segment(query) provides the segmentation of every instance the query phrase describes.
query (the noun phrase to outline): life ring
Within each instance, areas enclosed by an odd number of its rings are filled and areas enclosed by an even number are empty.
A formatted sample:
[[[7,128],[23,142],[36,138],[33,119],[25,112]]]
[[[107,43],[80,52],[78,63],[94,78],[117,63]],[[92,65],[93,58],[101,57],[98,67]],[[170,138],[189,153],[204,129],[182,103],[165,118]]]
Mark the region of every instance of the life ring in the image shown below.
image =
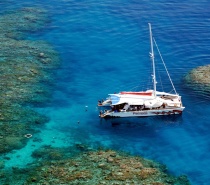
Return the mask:
[[[24,137],[29,138],[33,137],[32,136],[32,134],[25,134]]]

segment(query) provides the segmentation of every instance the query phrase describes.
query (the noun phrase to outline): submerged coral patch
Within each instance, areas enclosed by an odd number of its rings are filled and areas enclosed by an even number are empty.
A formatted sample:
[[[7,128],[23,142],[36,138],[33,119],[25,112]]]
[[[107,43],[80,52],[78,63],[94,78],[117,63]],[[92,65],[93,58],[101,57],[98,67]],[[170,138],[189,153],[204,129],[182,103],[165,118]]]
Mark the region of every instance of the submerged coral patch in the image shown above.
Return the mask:
[[[48,16],[46,10],[39,8],[28,7],[13,11],[8,12],[1,16],[0,17],[0,26],[1,24],[0,31],[0,38],[5,38],[19,39],[23,37],[23,34],[29,31],[32,32],[37,31],[40,29],[44,28],[50,21]]]
[[[184,79],[186,86],[191,88],[192,89],[206,94],[210,92],[210,65],[205,65],[207,66],[200,66],[196,68],[191,70],[184,78]]]
[[[81,184],[89,185],[98,184],[104,184],[108,185],[117,184],[149,185],[169,185],[173,184],[182,185],[188,185],[190,184],[186,176],[184,175],[177,177],[170,175],[167,171],[164,165],[143,158],[139,156],[134,156],[117,151],[101,149],[97,150],[91,150],[84,152],[75,154],[76,146],[69,148],[54,148],[50,146],[44,146],[34,152],[33,156],[36,160],[34,164],[29,164],[25,169],[14,167],[12,172],[10,171],[3,171],[6,175],[10,174],[9,178],[3,177],[0,182],[4,183],[5,181],[12,184],[20,182],[25,185],[46,184],[63,184],[67,185],[70,184],[74,185]]]
[[[92,151],[80,153],[79,155],[72,157],[65,157],[65,159],[61,159],[61,157],[56,158],[47,161],[43,161],[41,165],[30,170],[27,179],[24,183],[25,185],[42,184],[50,183],[53,184],[94,184],[136,184],[165,185],[174,184],[185,185],[190,184],[186,176],[181,176],[177,178],[170,175],[165,171],[165,166],[143,158],[138,156],[133,156],[119,152],[111,150],[98,150],[96,151]],[[51,155],[59,156],[64,154],[61,148],[60,153],[58,148],[54,149],[50,147],[44,150],[34,153],[34,157],[41,157],[46,155],[50,156]],[[66,150],[67,153],[71,151]]]
[[[36,112],[29,107],[33,105],[43,105],[50,102],[53,85],[53,77],[54,69],[58,67],[59,63],[58,53],[47,43],[43,41],[24,40],[24,36],[32,31],[36,31],[45,27],[49,21],[48,15],[47,15],[45,10],[36,8],[22,8],[24,9],[14,11],[0,16],[0,96],[0,136],[1,140],[0,145],[0,153],[5,153],[14,149],[22,148],[27,143],[28,139],[24,135],[28,133],[35,134],[37,126],[48,121],[48,118]]]

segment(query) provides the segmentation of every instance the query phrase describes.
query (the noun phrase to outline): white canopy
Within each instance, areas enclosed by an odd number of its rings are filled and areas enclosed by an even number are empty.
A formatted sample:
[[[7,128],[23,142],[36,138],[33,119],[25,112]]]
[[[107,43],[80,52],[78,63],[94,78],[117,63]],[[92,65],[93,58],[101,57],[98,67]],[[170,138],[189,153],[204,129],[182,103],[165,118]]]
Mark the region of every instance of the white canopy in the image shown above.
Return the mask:
[[[163,100],[162,99],[157,97],[156,99],[150,100],[146,100],[144,103],[146,108],[154,108],[159,107],[163,104]]]
[[[130,105],[143,105],[144,103],[144,99],[141,98],[141,96],[128,96],[116,94],[110,94],[111,102],[112,100],[112,105],[117,105],[121,104],[126,103]]]
[[[149,108],[153,107],[157,107],[161,106],[164,102],[167,103],[168,103],[167,100],[163,100],[162,98],[158,97],[150,96],[146,96],[127,94],[110,94],[110,98],[112,103],[112,105],[117,105],[126,103],[130,105],[145,105],[145,107]],[[156,95],[160,96],[162,95],[175,97],[179,96],[176,94],[172,94],[163,92],[159,92],[157,91]]]

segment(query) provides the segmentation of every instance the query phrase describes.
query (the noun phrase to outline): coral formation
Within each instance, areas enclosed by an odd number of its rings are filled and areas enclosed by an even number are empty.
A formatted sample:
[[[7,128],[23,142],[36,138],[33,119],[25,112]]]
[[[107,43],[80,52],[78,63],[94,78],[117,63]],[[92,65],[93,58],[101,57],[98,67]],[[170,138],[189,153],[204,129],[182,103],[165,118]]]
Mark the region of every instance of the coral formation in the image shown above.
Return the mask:
[[[52,88],[53,76],[53,71],[59,64],[59,60],[58,55],[50,45],[42,41],[23,40],[28,32],[36,31],[45,27],[49,21],[47,14],[44,10],[36,8],[23,8],[23,9],[8,13],[0,16],[0,80],[1,78],[0,90],[0,153],[4,153],[16,149],[23,147],[26,143],[28,139],[23,136],[28,133],[34,134],[37,126],[48,121],[48,118],[36,112],[31,108],[24,105],[42,105],[47,103],[45,102],[50,102],[50,92]]]
[[[210,92],[210,65],[205,65],[207,66],[200,66],[192,70],[184,77],[185,83],[187,86],[195,90],[203,92]]]
[[[46,10],[39,8],[26,7],[15,11],[8,12],[3,15],[0,16],[0,25],[1,23],[0,32],[0,38],[6,38],[19,39],[24,37],[24,33],[28,32],[28,31],[32,32],[37,31],[44,28],[50,21],[47,15],[47,14]]]
[[[61,149],[60,154],[58,148],[53,148],[49,147],[44,149],[38,153],[32,155],[37,158],[47,155],[49,160],[47,162],[44,156],[41,161],[39,160],[36,167],[32,167],[28,170],[24,169],[27,173],[25,173],[24,182],[22,178],[22,184],[26,185],[45,184],[63,184],[67,185],[72,184],[88,184],[95,184],[100,185],[105,184],[109,185],[114,184],[122,184],[145,185],[167,185],[171,184],[184,185],[189,185],[189,182],[186,176],[181,176],[177,178],[170,175],[165,172],[165,166],[143,158],[138,156],[133,156],[124,153],[111,150],[101,150],[85,152],[79,154],[72,157],[67,157],[71,151],[66,149]],[[23,170],[19,169],[15,169],[15,173],[11,174],[11,179],[7,179],[9,182],[18,177]],[[66,156],[63,158],[53,158],[55,159],[49,157],[53,153],[59,153],[59,155]],[[66,153],[62,152],[66,150]]]
[[[140,157],[132,156],[122,153],[111,150],[100,150],[96,151],[91,151],[81,154],[76,157],[70,158],[64,160],[52,161],[41,166],[37,168],[35,172],[33,172],[33,177],[28,177],[26,184],[48,183],[53,184],[149,184],[153,185],[168,184],[189,184],[187,178],[180,179],[171,176],[163,172],[162,165],[144,159]]]

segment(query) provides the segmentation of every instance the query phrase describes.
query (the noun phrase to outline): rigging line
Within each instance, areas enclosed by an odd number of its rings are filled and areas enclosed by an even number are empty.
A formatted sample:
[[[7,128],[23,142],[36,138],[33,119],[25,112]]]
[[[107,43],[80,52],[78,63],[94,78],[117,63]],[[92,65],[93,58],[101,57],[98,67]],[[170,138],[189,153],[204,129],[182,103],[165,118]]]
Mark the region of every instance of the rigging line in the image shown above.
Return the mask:
[[[173,88],[172,90],[167,93],[171,93],[175,90]]]
[[[153,39],[155,44],[157,48],[159,54],[164,66],[170,81],[175,92],[177,94],[176,90],[174,86],[171,78],[167,69],[164,61],[161,54],[157,44],[154,38]]]
[[[136,91],[137,91],[139,86],[136,86],[132,88],[131,89],[130,91],[134,91],[132,90]]]

